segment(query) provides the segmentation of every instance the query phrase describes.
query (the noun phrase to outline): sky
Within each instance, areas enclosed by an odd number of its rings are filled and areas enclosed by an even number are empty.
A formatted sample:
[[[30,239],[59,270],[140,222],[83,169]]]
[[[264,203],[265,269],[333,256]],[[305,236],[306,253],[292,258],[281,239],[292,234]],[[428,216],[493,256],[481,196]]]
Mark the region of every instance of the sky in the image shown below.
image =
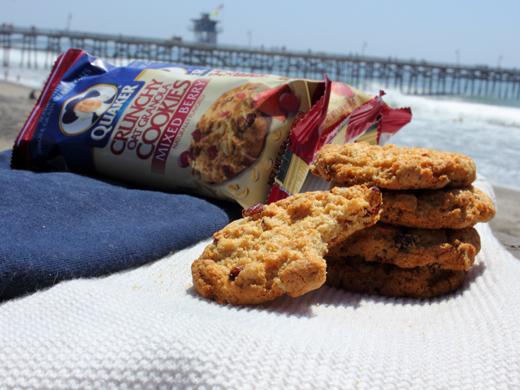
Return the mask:
[[[253,47],[285,47],[289,50],[308,50],[341,54],[354,53],[385,57],[393,57],[440,62],[520,68],[520,1],[516,0],[437,0],[433,1],[417,0],[360,0],[356,1],[308,0],[293,1],[271,0],[256,1],[204,0],[179,1],[169,0],[90,0],[86,1],[66,0],[0,0],[2,7],[0,21],[17,25],[47,28],[66,28],[69,13],[71,16],[71,29],[92,32],[112,33],[164,38],[179,36],[192,41],[191,20],[202,12],[210,12],[223,3],[223,8],[217,18],[222,29],[218,43],[248,46],[250,40]]]

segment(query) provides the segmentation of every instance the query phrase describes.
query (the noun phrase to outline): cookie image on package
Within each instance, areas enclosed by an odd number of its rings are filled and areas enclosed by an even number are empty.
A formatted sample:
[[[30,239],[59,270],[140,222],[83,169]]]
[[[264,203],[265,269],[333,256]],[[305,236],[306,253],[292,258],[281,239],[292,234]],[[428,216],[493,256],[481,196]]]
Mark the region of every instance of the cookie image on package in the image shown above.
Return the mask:
[[[462,154],[438,151],[424,148],[408,147],[399,147],[390,144],[383,146],[369,144],[361,142],[341,145],[330,144],[324,145],[318,153],[312,166],[312,173],[338,185],[354,185],[359,184],[376,185],[383,189],[401,190],[408,189],[436,189],[448,186],[453,187],[464,187],[469,185],[476,179],[476,166],[472,159]]]
[[[255,96],[259,93],[268,89],[266,85],[258,83],[247,83],[224,93],[212,104],[197,123],[197,127],[192,134],[192,140],[189,151],[190,157],[190,163],[194,174],[207,184],[219,184],[236,176],[254,163],[261,154],[271,123],[271,118],[260,111],[255,106]]]
[[[349,257],[359,257],[370,262],[393,264],[401,268],[411,268],[434,265],[442,269],[465,271],[469,270],[473,264],[476,256],[480,249],[480,237],[475,229],[470,228],[455,230],[447,229],[437,230],[417,229],[388,225],[380,223],[358,232],[330,250],[327,259],[338,260]]]
[[[492,200],[478,188],[471,187],[456,189],[444,189],[433,191],[426,190],[420,191],[383,191],[383,209],[381,217],[382,222],[398,225],[428,229],[441,229],[445,228],[460,229],[472,226],[480,222],[487,222],[495,216],[495,208]]]
[[[361,257],[350,257],[339,260],[328,260],[327,285],[358,293],[365,293],[393,297],[426,298],[431,298],[447,294],[456,290],[462,286],[466,276],[467,272],[442,269],[435,265],[406,269],[390,264],[384,264],[364,261]]]
[[[215,300],[220,303],[241,304],[257,304],[272,300],[284,294],[296,297],[318,288],[326,282],[326,264],[324,257],[329,248],[355,232],[376,223],[379,218],[381,202],[381,195],[379,189],[362,186],[356,186],[348,188],[335,188],[330,191],[324,191],[301,193],[268,205],[257,205],[244,211],[244,218],[235,221],[213,235],[213,243],[206,247],[203,253],[192,265],[192,276],[195,289],[203,297]]]

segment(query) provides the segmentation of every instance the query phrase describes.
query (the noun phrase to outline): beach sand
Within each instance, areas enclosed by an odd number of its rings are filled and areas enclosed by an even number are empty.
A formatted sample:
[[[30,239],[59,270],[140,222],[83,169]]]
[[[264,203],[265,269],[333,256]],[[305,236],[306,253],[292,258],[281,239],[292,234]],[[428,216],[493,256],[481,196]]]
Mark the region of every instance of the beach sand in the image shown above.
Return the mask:
[[[36,101],[29,98],[31,89],[27,87],[12,83],[0,81],[0,150],[10,149],[20,129],[24,123]]]
[[[35,103],[35,100],[30,100],[29,96],[31,92],[30,88],[16,84],[0,81],[0,151],[11,148],[18,132]],[[505,247],[518,258],[520,258],[520,203],[518,200],[520,196],[520,191],[495,186],[494,188],[497,198],[497,215],[491,222],[491,226],[496,236]]]

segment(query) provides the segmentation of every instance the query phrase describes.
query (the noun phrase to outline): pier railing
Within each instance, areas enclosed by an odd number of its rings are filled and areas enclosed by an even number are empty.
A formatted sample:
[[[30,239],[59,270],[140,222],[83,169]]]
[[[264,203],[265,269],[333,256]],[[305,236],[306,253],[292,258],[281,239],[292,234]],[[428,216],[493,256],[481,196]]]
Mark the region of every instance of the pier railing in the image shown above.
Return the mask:
[[[42,29],[33,27],[20,27],[2,23],[0,30],[1,65],[6,69],[13,65],[31,68],[51,65],[56,55],[71,47],[81,48],[97,56],[112,60],[116,64],[128,59],[142,59],[229,69],[285,75],[293,77],[321,78],[325,72],[333,79],[347,82],[357,87],[366,88],[372,85],[388,88],[394,88],[409,94],[477,96],[520,100],[520,70],[476,65],[472,66],[367,56],[333,54],[318,52],[289,51],[282,49],[249,48],[227,45],[215,46],[183,41],[180,37],[162,39],[110,34],[90,33],[78,31]],[[44,64],[36,61],[45,52]],[[15,49],[19,54],[15,60],[11,54]]]

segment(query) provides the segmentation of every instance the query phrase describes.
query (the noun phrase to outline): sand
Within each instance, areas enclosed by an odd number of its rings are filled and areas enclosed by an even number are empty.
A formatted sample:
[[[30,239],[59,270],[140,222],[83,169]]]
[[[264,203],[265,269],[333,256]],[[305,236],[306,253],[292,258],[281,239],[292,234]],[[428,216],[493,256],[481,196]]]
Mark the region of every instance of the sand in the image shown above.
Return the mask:
[[[0,81],[0,150],[8,149],[12,148],[13,143],[19,131],[29,114],[36,101],[29,98],[31,90],[30,88],[16,84]]]
[[[497,198],[497,214],[490,224],[496,236],[505,247],[518,258],[520,259],[520,192],[515,190],[494,186],[494,190]]]
[[[31,92],[30,88],[16,84],[0,81],[0,151],[11,148],[18,132],[35,103],[35,100],[30,100],[29,96]],[[505,247],[520,260],[520,191],[494,186],[497,199],[497,215],[491,222],[491,226],[496,236]]]

